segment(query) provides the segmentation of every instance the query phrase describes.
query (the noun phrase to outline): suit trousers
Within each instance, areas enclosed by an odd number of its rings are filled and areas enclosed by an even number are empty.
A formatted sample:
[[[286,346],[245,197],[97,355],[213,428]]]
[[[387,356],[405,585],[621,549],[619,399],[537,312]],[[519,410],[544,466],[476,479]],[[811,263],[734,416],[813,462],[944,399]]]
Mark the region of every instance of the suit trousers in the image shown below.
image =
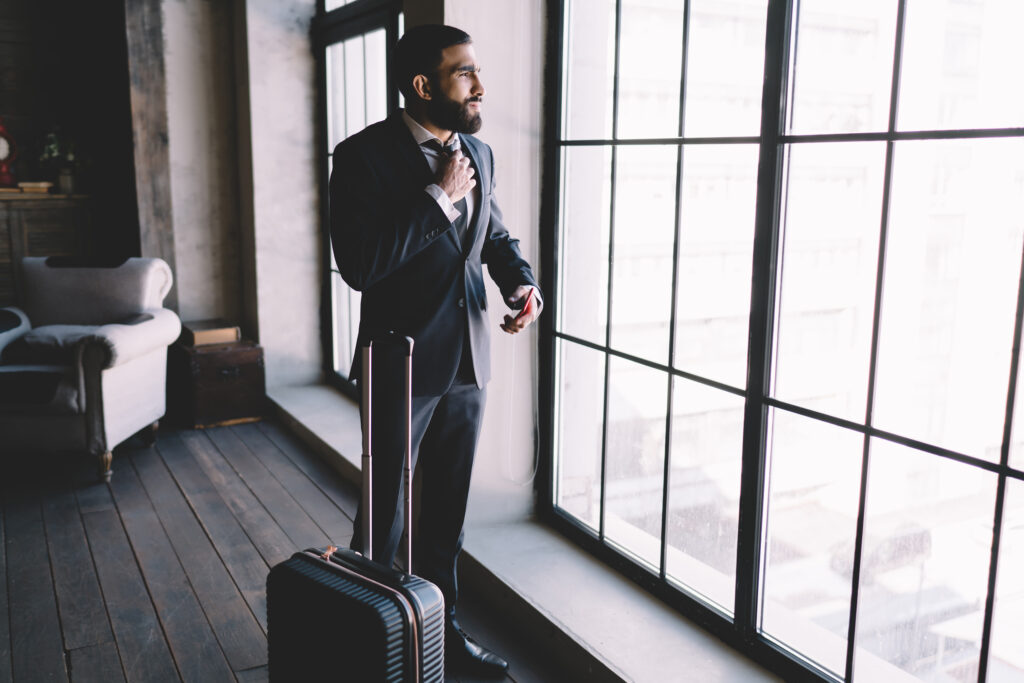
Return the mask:
[[[436,584],[443,593],[447,610],[452,613],[456,603],[458,586],[456,568],[464,537],[463,529],[475,451],[477,446],[487,391],[476,386],[468,348],[464,351],[454,383],[443,396],[414,396],[412,400],[411,434],[413,469],[420,468],[421,484],[418,525],[413,538],[413,573]],[[397,359],[379,362],[375,351],[373,389],[372,437],[373,475],[372,521],[373,560],[388,566],[393,566],[404,526],[404,461],[405,447],[404,378]],[[361,504],[355,520],[351,548],[362,552]]]

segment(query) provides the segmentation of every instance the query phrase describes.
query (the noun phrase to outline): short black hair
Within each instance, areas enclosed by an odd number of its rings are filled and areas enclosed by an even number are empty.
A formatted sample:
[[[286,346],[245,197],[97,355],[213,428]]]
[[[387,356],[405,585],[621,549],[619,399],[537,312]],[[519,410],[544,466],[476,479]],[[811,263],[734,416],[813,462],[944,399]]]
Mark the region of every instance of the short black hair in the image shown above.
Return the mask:
[[[436,77],[436,70],[442,59],[442,51],[448,47],[472,42],[470,35],[460,29],[451,26],[436,24],[426,24],[409,28],[396,45],[394,69],[396,84],[407,101],[416,95],[411,82],[417,74],[424,74],[433,81]]]

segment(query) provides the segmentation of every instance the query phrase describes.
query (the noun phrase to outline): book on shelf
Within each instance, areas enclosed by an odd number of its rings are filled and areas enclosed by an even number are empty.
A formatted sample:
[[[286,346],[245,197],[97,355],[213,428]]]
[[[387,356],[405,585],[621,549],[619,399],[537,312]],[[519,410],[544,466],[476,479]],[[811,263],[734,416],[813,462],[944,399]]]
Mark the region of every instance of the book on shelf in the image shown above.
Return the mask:
[[[20,190],[26,193],[48,193],[53,186],[53,182],[43,181],[24,181],[17,183]]]
[[[220,318],[186,322],[182,323],[182,332],[180,340],[183,344],[190,346],[197,346],[238,342],[241,338],[240,327]]]

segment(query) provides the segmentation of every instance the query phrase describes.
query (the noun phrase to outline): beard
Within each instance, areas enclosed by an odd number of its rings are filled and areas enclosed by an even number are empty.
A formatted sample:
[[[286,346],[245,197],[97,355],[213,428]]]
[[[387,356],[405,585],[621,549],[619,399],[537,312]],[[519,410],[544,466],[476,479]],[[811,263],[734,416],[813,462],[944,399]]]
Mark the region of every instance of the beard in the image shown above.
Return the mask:
[[[471,111],[469,107],[470,102],[480,101],[479,97],[472,97],[461,103],[442,94],[441,96],[428,101],[428,109],[427,114],[431,122],[443,129],[466,134],[474,134],[479,131],[482,126],[482,119],[480,113]]]

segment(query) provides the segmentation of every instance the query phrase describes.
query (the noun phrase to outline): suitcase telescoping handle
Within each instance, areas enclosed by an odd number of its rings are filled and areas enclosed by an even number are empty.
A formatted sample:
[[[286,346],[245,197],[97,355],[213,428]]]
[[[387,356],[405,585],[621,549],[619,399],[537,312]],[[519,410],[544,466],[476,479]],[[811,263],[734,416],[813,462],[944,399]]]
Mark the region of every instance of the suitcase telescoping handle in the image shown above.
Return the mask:
[[[362,428],[363,444],[362,467],[362,535],[365,557],[373,560],[372,525],[372,416],[373,396],[372,367],[374,346],[398,345],[403,348],[405,359],[404,395],[405,447],[404,481],[405,530],[407,539],[406,550],[406,573],[412,572],[412,457],[411,446],[412,368],[413,338],[391,333],[378,341],[371,340],[362,350]]]

